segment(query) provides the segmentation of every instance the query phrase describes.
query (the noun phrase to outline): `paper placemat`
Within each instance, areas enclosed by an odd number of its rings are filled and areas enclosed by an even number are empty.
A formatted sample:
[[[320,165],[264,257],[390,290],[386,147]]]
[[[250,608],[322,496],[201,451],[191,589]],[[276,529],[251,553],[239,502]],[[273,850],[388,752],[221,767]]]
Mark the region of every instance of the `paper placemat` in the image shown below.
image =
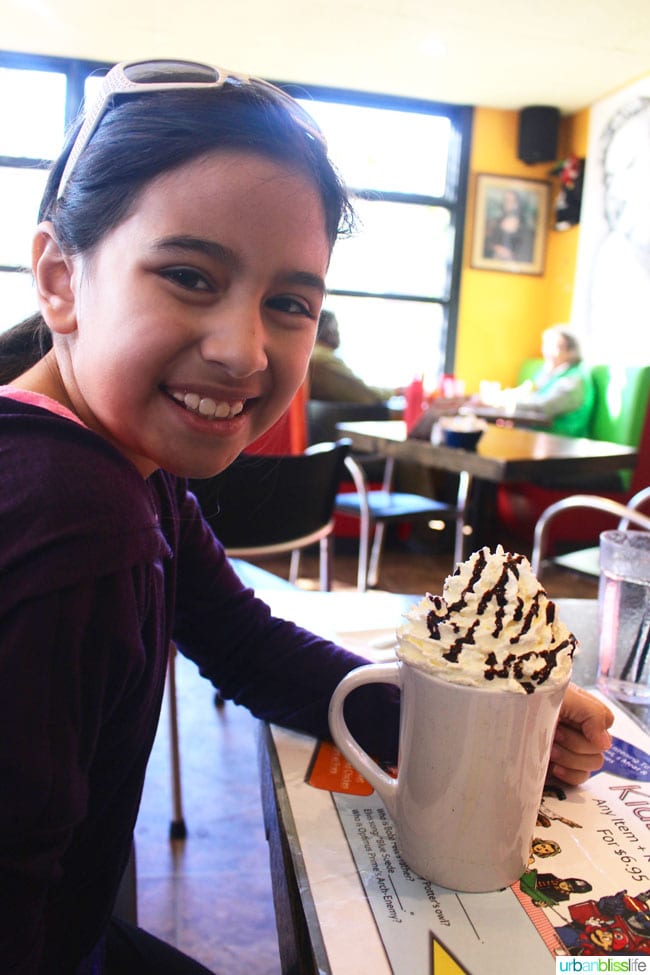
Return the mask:
[[[400,857],[392,822],[379,798],[332,745],[319,746],[307,780],[319,788],[329,788],[394,975],[424,975],[466,972],[475,975],[502,975],[509,963],[526,961],[526,972],[554,974],[556,955],[650,955],[650,736],[625,712],[608,701],[615,713],[615,742],[604,769],[579,788],[547,788],[544,794],[527,872],[513,887],[491,894],[463,894],[441,888],[415,875]]]

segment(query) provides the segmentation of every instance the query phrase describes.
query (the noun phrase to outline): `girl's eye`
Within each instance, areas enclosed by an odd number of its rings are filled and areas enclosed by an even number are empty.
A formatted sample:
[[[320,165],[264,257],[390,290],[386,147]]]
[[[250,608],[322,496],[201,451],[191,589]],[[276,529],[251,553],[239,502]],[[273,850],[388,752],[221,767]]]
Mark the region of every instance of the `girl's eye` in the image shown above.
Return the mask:
[[[301,315],[314,319],[315,317],[311,310],[309,303],[293,296],[285,295],[281,295],[270,299],[267,303],[270,308],[292,315]]]
[[[167,268],[162,271],[163,277],[184,289],[190,291],[206,291],[210,290],[210,286],[202,273],[194,269],[186,267],[177,267],[173,268]]]

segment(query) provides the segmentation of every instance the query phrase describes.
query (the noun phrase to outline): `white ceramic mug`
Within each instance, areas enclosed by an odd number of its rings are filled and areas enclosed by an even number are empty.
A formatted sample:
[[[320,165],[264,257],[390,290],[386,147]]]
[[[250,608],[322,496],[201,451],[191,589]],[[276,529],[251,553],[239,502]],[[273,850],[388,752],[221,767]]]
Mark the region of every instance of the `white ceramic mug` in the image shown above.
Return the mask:
[[[531,694],[454,684],[404,662],[362,666],[344,677],[332,696],[329,719],[332,736],[339,749],[380,795],[395,825],[400,852],[407,864],[427,880],[454,890],[477,892],[492,891],[511,885],[521,876],[527,865],[557,719],[568,680],[561,685],[539,687]],[[351,735],[343,717],[344,700],[354,688],[371,683],[393,683],[401,689],[401,705],[398,774],[396,780],[380,769]]]

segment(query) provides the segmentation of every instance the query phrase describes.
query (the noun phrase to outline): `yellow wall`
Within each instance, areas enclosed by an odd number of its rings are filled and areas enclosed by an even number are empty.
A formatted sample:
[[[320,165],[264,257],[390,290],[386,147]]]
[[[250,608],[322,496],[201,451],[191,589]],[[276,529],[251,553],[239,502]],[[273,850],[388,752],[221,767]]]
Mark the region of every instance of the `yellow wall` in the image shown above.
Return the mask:
[[[569,320],[579,232],[578,226],[566,231],[554,231],[550,213],[546,261],[543,275],[523,275],[470,268],[476,176],[477,172],[548,181],[552,182],[551,207],[558,187],[558,181],[549,175],[552,163],[528,165],[517,159],[519,113],[478,107],[474,112],[464,258],[461,283],[455,373],[466,382],[467,392],[475,392],[481,379],[499,380],[503,385],[515,384],[519,365],[523,359],[540,354],[540,334],[548,325]],[[585,110],[574,117],[562,119],[558,147],[558,159],[573,152],[582,157],[586,155],[589,112]]]

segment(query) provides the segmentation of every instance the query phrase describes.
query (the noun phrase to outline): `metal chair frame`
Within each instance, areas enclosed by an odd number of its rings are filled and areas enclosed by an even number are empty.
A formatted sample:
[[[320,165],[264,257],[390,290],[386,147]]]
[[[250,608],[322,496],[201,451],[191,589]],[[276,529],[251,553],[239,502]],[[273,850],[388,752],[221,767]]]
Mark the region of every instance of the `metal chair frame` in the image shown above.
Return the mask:
[[[650,497],[650,487],[646,487],[637,492],[625,505],[609,498],[595,495],[575,495],[558,501],[548,506],[539,518],[535,526],[531,559],[532,569],[539,578],[544,564],[549,526],[555,517],[566,510],[584,508],[593,509],[608,513],[619,519],[618,528],[623,531],[631,523],[645,530],[650,530],[650,517],[637,510]],[[598,575],[597,559],[598,547],[592,549],[580,550],[584,552],[593,552],[596,557],[593,570],[589,574]]]
[[[389,522],[439,518],[443,520],[454,520],[456,524],[454,554],[454,562],[462,561],[464,546],[464,517],[467,483],[461,480],[457,507],[422,496],[395,492],[392,488],[395,461],[392,457],[386,458],[383,482],[380,490],[369,490],[365,472],[359,463],[348,454],[344,463],[352,478],[356,493],[342,493],[337,495],[335,510],[342,514],[359,518],[359,558],[357,580],[357,588],[361,592],[377,585],[386,527]],[[373,527],[372,549],[370,543]],[[465,483],[465,495],[461,488]]]
[[[256,547],[234,547],[226,549],[227,556],[234,558],[250,558],[291,552],[289,575],[289,581],[295,585],[298,578],[301,550],[319,542],[319,588],[323,591],[331,591],[332,567],[332,547],[329,541],[334,530],[334,520],[333,518],[319,529],[309,534],[292,539],[285,542]]]
[[[462,474],[455,507],[425,496],[392,490],[396,462],[380,453],[351,452],[346,459],[346,466],[354,485],[354,491],[337,495],[336,513],[359,519],[359,560],[357,578],[357,589],[362,592],[377,585],[386,529],[388,522],[440,519],[445,520],[455,519],[456,524],[454,561],[463,561],[464,513],[469,483],[468,477]],[[310,399],[307,404],[307,419],[310,442],[335,437],[337,424],[343,421],[382,420],[390,418],[390,409],[386,403],[364,404],[316,400]],[[381,488],[370,488],[368,483],[381,481]]]

